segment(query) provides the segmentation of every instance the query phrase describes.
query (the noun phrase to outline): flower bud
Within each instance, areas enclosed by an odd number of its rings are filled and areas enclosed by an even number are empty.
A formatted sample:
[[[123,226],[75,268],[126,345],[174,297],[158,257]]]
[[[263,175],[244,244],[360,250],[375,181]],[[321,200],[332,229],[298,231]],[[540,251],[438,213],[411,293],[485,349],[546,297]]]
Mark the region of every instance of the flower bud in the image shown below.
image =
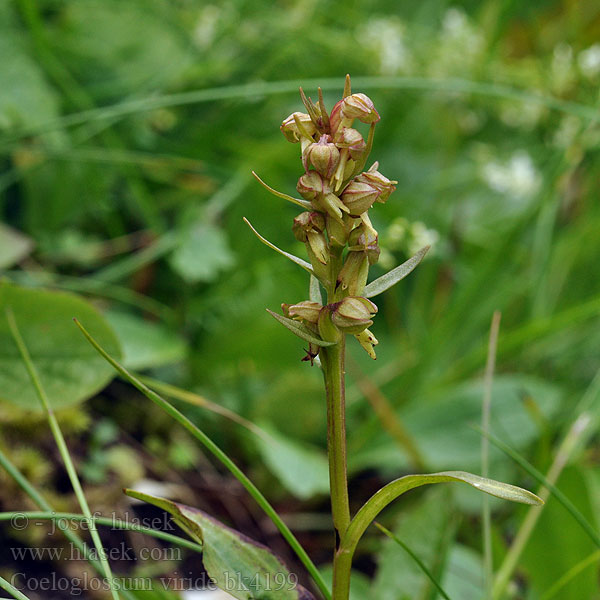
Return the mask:
[[[366,143],[363,137],[358,130],[348,127],[344,127],[341,132],[338,140],[336,141],[336,145],[340,148],[348,148],[350,156],[355,160],[361,157],[366,147]]]
[[[318,172],[314,171],[308,171],[298,179],[297,190],[304,199],[312,201],[331,192],[330,186]]]
[[[376,338],[368,329],[365,330],[355,335],[355,337],[363,348],[369,355],[372,359],[376,360],[376,354],[373,347],[378,344],[378,340]]]
[[[332,110],[330,117],[330,125],[332,134],[336,143],[340,137],[343,128],[351,127],[354,119],[357,119],[364,123],[372,123],[380,120],[379,114],[375,109],[372,101],[365,94],[359,93],[345,97],[336,104]]]
[[[345,98],[341,111],[344,118],[353,119],[357,119],[364,123],[371,123],[379,121],[380,117],[374,106],[372,101],[367,95],[360,93],[353,94]]]
[[[369,263],[366,253],[362,252],[349,252],[347,256],[344,264],[338,275],[336,285],[343,290],[347,289],[349,294],[353,296],[357,296],[361,295],[366,285],[368,275]]]
[[[376,200],[377,202],[384,203],[396,188],[395,185],[399,182],[390,180],[377,170],[379,165],[376,161],[368,171],[359,175],[355,180],[362,182],[367,183],[380,192],[380,193]]]
[[[307,242],[309,232],[322,233],[325,228],[325,219],[322,213],[313,211],[313,212],[306,211],[295,217],[292,228],[293,233],[296,239],[301,242]]]
[[[332,143],[330,135],[324,134],[319,141],[308,146],[304,154],[305,162],[312,164],[317,171],[327,179],[331,178],[335,171],[340,161],[340,153],[336,145]]]
[[[346,333],[353,334],[357,334],[363,331],[373,323],[372,318],[377,312],[377,308],[375,304],[366,298],[349,296],[331,306],[331,320],[339,329]]]
[[[341,196],[341,200],[348,209],[351,216],[359,216],[369,210],[382,192],[368,182],[359,180],[359,175],[346,186]]]
[[[303,132],[297,127],[296,118],[298,119],[304,132],[311,137],[317,132],[316,127],[308,114],[297,112],[287,117],[282,123],[280,129],[287,140],[293,143],[299,142],[303,136]]]
[[[319,318],[319,314],[322,308],[322,305],[316,302],[308,301],[303,301],[293,305],[286,305],[282,304],[282,308],[285,315],[289,318],[293,318],[313,324],[317,324]]]

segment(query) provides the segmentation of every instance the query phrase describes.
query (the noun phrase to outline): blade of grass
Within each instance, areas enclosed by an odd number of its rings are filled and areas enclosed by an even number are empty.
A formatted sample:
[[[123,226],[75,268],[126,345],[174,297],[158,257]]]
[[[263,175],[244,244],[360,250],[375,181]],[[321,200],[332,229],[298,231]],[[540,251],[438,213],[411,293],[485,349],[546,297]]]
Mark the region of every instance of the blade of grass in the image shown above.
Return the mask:
[[[0,463],[17,484],[44,512],[38,513],[18,513],[24,514],[30,518],[34,518],[30,515],[38,514],[41,520],[43,514],[52,515],[57,514],[50,504],[31,483],[23,475],[4,453],[0,448]],[[78,549],[81,554],[94,568],[99,575],[103,575],[102,565],[91,553],[88,547],[79,536],[64,523],[61,521],[57,521],[57,528],[64,533],[65,537]],[[136,600],[136,598],[130,590],[122,589],[121,593],[128,600]],[[148,532],[140,530],[140,534]],[[178,538],[187,543],[183,538]],[[174,540],[169,540],[176,544]],[[149,532],[148,535],[154,535]]]
[[[490,330],[487,362],[486,363],[484,382],[484,392],[482,404],[482,428],[484,432],[489,432],[492,396],[493,378],[495,369],[496,355],[501,313],[497,311],[493,315]],[[484,585],[486,598],[491,598],[493,581],[493,564],[491,530],[491,514],[489,497],[484,495],[482,505],[482,522],[484,565]],[[489,439],[483,435],[481,442],[482,477],[489,477]]]
[[[31,600],[17,589],[10,583],[7,580],[0,576],[0,587],[9,593],[18,600]]]
[[[428,578],[435,587],[446,600],[451,600],[446,592],[438,582],[432,573],[418,556],[397,536],[392,532],[387,529],[378,522],[374,522],[374,525],[387,536],[393,540],[404,549]]]
[[[36,488],[25,478],[0,448],[0,463],[7,472],[30,498],[44,511],[49,514],[56,514],[52,507]],[[81,553],[85,558],[96,570],[98,574],[103,575],[103,571],[101,563],[92,556],[87,546],[79,536],[66,525],[59,521],[56,527],[63,532],[65,536]],[[136,600],[132,593],[124,589],[120,592],[129,600]]]
[[[482,435],[486,435],[492,443],[519,464],[527,473],[541,484],[538,494],[544,501],[552,494],[572,516],[595,544],[600,548],[600,537],[598,533],[569,499],[554,485],[568,461],[572,451],[575,447],[579,438],[587,428],[590,422],[589,414],[585,413],[578,417],[571,427],[560,446],[558,451],[546,477],[533,466],[520,454],[491,433],[485,433],[478,428]],[[531,509],[520,528],[495,578],[493,588],[493,600],[499,600],[502,596],[520,557],[543,509],[543,505]]]
[[[233,474],[272,521],[302,562],[325,598],[331,600],[331,594],[323,578],[310,558],[291,531],[265,497],[251,481],[227,455],[224,451],[211,440],[208,436],[172,405],[130,373],[104,350],[79,322],[75,319],[76,324],[90,343],[113,367],[119,374],[184,427],[191,434],[199,441]]]
[[[231,410],[213,402],[199,395],[180,388],[176,386],[142,375],[135,373],[133,375],[150,388],[158,392],[175,399],[180,400],[192,405],[205,408],[230,420],[237,423],[267,442],[274,442],[273,438],[268,433],[258,426]]]
[[[174,94],[158,95],[130,100],[109,106],[94,108],[73,113],[42,123],[27,127],[0,139],[0,143],[10,142],[46,132],[100,120],[117,119],[162,108],[195,104],[230,99],[292,93],[296,93],[301,84],[308,89],[320,86],[325,91],[340,89],[339,77],[323,80],[296,80],[265,82],[257,81],[239,85],[195,90]],[[365,90],[384,89],[426,91],[436,91],[451,94],[462,93],[543,105],[548,109],[577,116],[588,121],[596,121],[598,117],[597,109],[592,106],[533,93],[510,86],[453,78],[401,77],[368,77],[356,78],[353,82],[355,86]]]
[[[596,551],[575,565],[570,569],[561,577],[545,592],[541,595],[540,600],[549,600],[552,598],[575,577],[591,565],[600,560],[600,551]]]
[[[139,525],[111,517],[105,517],[93,516],[92,518],[96,524],[122,530],[133,531],[154,537],[195,551],[201,553],[203,549],[201,545],[175,535],[162,531]],[[87,522],[89,518],[83,514],[49,511],[11,511],[7,512],[0,512],[0,522],[5,521],[11,521],[16,517],[22,520],[29,523],[34,520],[68,521]]]
[[[7,308],[6,317],[12,337],[17,347],[30,378],[45,412],[54,438],[62,458],[72,486],[82,511],[89,521],[89,530],[101,563],[104,575],[110,588],[113,600],[119,600],[119,595],[114,583],[111,570],[101,541],[92,519],[92,515],[63,436],[57,420],[51,407],[42,384],[17,325],[13,312]]]

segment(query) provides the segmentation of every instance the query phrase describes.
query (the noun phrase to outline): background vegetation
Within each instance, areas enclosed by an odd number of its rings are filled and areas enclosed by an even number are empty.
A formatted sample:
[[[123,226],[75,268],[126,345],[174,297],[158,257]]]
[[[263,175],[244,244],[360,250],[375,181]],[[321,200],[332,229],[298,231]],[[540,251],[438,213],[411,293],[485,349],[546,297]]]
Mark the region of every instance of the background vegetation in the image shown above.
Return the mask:
[[[285,142],[278,129],[282,119],[299,108],[298,84],[314,97],[320,84],[329,108],[340,97],[345,73],[353,75],[353,89],[370,95],[382,117],[372,152],[386,175],[401,182],[387,204],[372,211],[382,248],[381,273],[430,243],[433,249],[414,274],[379,299],[380,313],[373,329],[380,342],[376,364],[350,343],[348,423],[352,497],[358,506],[383,483],[411,470],[480,469],[480,436],[470,425],[480,420],[488,331],[494,309],[502,313],[492,408],[492,431],[546,473],[566,430],[582,412],[590,419],[557,484],[596,528],[600,505],[596,424],[600,414],[598,385],[593,386],[600,359],[600,244],[598,86],[600,82],[600,4],[591,0],[523,3],[510,0],[391,2],[280,1],[168,2],[157,0],[17,0],[0,4],[0,211],[0,262],[5,280],[27,287],[76,291],[99,308],[116,334],[127,367],[200,395],[177,403],[256,480],[321,566],[330,562],[324,402],[320,372],[303,362],[301,345],[263,310],[307,299],[306,273],[260,245],[241,219],[245,216],[278,247],[303,255],[290,231],[295,208],[268,195],[249,175],[253,168],[272,186],[292,194],[299,174],[297,148]],[[57,413],[93,509],[107,514],[129,510],[120,488],[151,489],[207,510],[274,548],[304,577],[289,550],[231,476],[222,472],[178,426],[125,384],[116,380],[83,403],[96,389],[56,391],[66,402]],[[482,598],[480,497],[470,489],[415,491],[384,514],[381,521],[400,536],[437,574],[452,598]],[[524,551],[506,597],[538,599],[565,573],[592,555],[585,567],[554,597],[577,600],[599,598],[597,548],[560,504],[550,498]],[[14,363],[0,365],[1,449],[59,510],[79,510],[33,392],[3,391]],[[356,596],[388,600],[436,597],[434,591],[402,549],[373,528],[357,556]],[[493,502],[494,566],[501,565],[527,509]],[[35,527],[19,532],[2,526],[1,572],[6,578],[17,569],[10,547],[48,544],[47,529]],[[180,562],[115,563],[116,572],[158,574],[201,571],[200,559],[190,553]],[[490,476],[535,488],[536,483],[500,451],[492,450]],[[283,441],[278,450],[247,429],[200,405],[207,400],[253,421]],[[0,500],[5,511],[34,507],[6,473],[0,472]],[[55,570],[74,576],[85,565],[37,560],[25,566],[33,575]],[[56,358],[61,358],[61,341],[39,332]],[[57,331],[74,327],[68,319],[57,323]],[[111,531],[107,540],[118,544],[123,535]]]

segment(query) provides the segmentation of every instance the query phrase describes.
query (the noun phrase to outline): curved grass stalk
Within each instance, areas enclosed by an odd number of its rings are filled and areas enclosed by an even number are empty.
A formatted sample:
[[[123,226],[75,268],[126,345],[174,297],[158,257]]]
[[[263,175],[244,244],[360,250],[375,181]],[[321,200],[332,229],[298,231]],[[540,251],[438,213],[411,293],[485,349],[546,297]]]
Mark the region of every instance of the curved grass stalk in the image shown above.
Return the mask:
[[[163,108],[189,105],[220,100],[289,93],[296,92],[301,85],[314,88],[319,87],[326,91],[338,89],[339,83],[337,78],[323,80],[299,80],[267,82],[255,82],[239,85],[189,91],[180,93],[160,95],[126,101],[109,106],[80,111],[25,128],[16,133],[0,138],[0,144],[12,142],[34,135],[96,121],[109,120],[117,120],[128,116]],[[364,77],[355,79],[353,83],[364,89],[387,89],[446,92],[450,94],[461,93],[542,105],[551,110],[573,115],[588,121],[595,121],[598,117],[596,108],[588,105],[533,93],[514,87],[487,82],[479,82],[457,78],[436,79],[424,77]]]
[[[0,576],[0,587],[9,593],[18,600],[31,600],[17,589],[9,582],[7,580]]]
[[[180,400],[189,404],[203,408],[220,415],[242,426],[255,435],[268,442],[274,442],[272,436],[267,432],[244,417],[229,409],[207,399],[202,396],[170,384],[136,373],[135,376],[149,387],[154,389],[160,393],[175,399]]]
[[[92,515],[66,444],[64,437],[52,408],[49,403],[47,396],[20,332],[12,311],[7,308],[5,312],[10,331],[40,401],[43,407],[54,438],[60,453],[79,504],[89,524],[89,530],[102,567],[102,572],[107,581],[114,600],[119,600],[119,594],[114,584],[112,573],[105,551],[92,519]]]
[[[272,521],[306,568],[323,595],[327,600],[331,600],[331,594],[328,587],[320,573],[294,535],[265,497],[251,481],[220,447],[216,444],[201,430],[184,415],[169,403],[126,370],[105,351],[78,321],[74,319],[76,324],[90,343],[113,367],[119,374],[179,423],[192,435],[199,441],[233,474]]]
[[[202,552],[202,546],[199,544],[169,533],[135,524],[115,518],[92,516],[92,520],[99,525],[110,527],[114,529],[127,530],[137,532],[181,546],[200,553]],[[28,521],[37,520],[60,521],[60,520],[71,521],[89,521],[88,517],[82,514],[75,513],[48,511],[11,511],[7,512],[0,512],[0,522],[5,521],[11,521],[17,517]]]
[[[387,529],[378,522],[374,522],[374,525],[383,533],[402,547],[405,551],[413,560],[427,577],[443,597],[447,600],[451,600],[446,592],[431,572],[423,562],[410,547],[409,547],[397,536],[392,532]]]
[[[540,598],[540,600],[549,600],[557,595],[556,594],[579,574],[591,565],[600,560],[600,551],[596,551],[572,567],[549,588],[544,592]]]
[[[52,507],[34,486],[25,478],[4,453],[0,449],[0,463],[6,471],[28,496],[47,514],[54,514]],[[96,570],[98,574],[103,575],[103,571],[101,563],[92,556],[87,546],[78,535],[64,524],[59,521],[56,527],[63,532],[65,536],[79,551],[85,558]],[[134,596],[127,590],[121,590],[122,595],[129,600],[136,600]]]

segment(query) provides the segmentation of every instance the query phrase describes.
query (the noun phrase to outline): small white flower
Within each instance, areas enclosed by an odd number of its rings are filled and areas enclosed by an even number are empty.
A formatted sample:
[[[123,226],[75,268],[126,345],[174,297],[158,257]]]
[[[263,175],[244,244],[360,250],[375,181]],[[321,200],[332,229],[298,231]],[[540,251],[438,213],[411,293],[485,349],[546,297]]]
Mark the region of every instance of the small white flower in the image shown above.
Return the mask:
[[[530,156],[524,151],[519,151],[514,153],[508,161],[503,163],[496,161],[490,161],[483,166],[482,175],[484,180],[489,187],[499,193],[518,198],[524,198],[533,196],[539,188],[540,182],[540,176],[536,169]]]
[[[577,57],[577,63],[582,74],[589,79],[593,79],[600,75],[600,44],[597,43],[580,52]]]

